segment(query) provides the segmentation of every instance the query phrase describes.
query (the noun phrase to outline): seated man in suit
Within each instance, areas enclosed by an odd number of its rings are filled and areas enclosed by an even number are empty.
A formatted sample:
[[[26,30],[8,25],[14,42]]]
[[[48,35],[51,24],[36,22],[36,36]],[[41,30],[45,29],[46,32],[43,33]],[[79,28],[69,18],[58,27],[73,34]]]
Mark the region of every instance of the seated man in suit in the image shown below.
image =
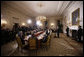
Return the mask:
[[[26,35],[30,35],[32,33],[29,31],[27,31]]]
[[[48,35],[44,35],[44,38],[42,40],[43,43],[47,42]]]

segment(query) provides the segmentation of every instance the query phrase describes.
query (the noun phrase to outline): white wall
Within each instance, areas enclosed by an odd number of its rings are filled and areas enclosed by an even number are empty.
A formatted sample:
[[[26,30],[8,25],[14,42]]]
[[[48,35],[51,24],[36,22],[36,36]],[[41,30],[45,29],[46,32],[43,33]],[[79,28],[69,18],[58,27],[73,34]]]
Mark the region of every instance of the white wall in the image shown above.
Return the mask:
[[[69,8],[64,11],[63,19],[63,23],[65,27],[64,28],[64,33],[66,33],[65,30],[67,25],[70,27],[65,21],[65,19],[69,22],[71,23],[72,21],[72,12],[77,9],[80,8],[80,12],[79,15],[80,13],[80,18],[79,19],[81,20],[80,24],[82,27],[83,29],[83,1],[74,1],[76,2],[72,4]],[[66,19],[65,17],[66,15]]]
[[[56,17],[58,16],[54,17],[48,17],[48,27],[53,29],[55,29],[57,25],[57,20],[60,20],[61,24],[62,22],[62,17]],[[51,27],[51,23],[54,23],[54,25],[55,26]]]
[[[16,22],[20,24],[20,26],[22,22],[25,22],[27,25],[27,19],[30,17],[26,16],[20,12],[13,8],[5,4],[2,4],[1,7],[1,15],[2,15],[1,19],[3,19],[7,21],[6,29],[7,28],[8,28],[12,29],[14,22]],[[17,19],[17,20],[12,17],[18,18],[20,19]]]

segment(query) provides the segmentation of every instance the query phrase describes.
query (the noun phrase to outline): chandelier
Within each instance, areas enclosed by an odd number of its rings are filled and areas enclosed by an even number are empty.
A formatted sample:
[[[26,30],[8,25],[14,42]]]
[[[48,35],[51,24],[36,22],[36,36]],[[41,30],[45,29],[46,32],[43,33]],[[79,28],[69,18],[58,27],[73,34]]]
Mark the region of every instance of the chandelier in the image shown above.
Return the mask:
[[[46,17],[44,15],[43,17],[41,13],[40,16],[37,16],[36,19],[42,21],[46,21]],[[42,2],[39,2],[38,5],[40,9],[40,13],[41,11],[41,10],[44,5]]]
[[[36,18],[36,19],[42,21],[46,21],[46,17],[44,16],[39,16],[37,17]]]

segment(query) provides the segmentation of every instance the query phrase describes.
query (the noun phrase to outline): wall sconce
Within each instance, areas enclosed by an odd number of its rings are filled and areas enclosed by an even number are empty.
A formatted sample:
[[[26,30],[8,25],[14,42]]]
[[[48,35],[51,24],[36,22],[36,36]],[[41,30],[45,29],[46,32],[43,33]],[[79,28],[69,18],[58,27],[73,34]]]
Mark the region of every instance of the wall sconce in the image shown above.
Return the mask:
[[[54,25],[54,23],[51,23],[52,28]]]
[[[22,22],[22,26],[25,26],[27,24],[23,23]]]
[[[6,26],[7,22],[6,20],[2,20],[1,18],[1,26],[4,27]]]
[[[1,24],[7,24],[7,21],[6,20],[2,20],[1,18]]]

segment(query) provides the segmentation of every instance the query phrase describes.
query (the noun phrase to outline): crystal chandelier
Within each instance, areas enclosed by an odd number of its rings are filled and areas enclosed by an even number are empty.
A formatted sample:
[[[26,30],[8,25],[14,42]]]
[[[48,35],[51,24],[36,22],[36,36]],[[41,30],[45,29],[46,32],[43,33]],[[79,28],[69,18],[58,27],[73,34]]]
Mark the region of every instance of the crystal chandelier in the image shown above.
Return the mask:
[[[46,17],[41,15],[37,17],[36,18],[36,19],[42,21],[46,21]],[[38,5],[40,9],[40,13],[41,12],[41,8],[45,5],[41,2],[39,2]]]
[[[39,16],[35,19],[42,21],[46,21],[46,17],[44,16]]]

